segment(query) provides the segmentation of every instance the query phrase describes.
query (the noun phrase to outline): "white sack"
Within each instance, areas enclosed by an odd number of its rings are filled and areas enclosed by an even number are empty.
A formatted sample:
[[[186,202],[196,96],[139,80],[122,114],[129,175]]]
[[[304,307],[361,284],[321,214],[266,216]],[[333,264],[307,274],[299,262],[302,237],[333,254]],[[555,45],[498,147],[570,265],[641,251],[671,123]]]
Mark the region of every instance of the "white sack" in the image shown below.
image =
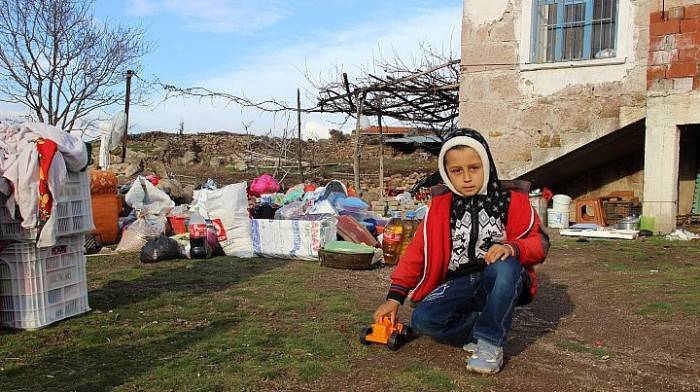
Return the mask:
[[[149,181],[142,176],[138,176],[125,196],[125,202],[134,209],[139,209],[145,216],[166,216],[169,211],[176,206],[175,204],[166,193],[158,189]]]
[[[328,242],[336,240],[337,232],[335,218],[328,218],[320,221],[280,220],[253,219],[252,232],[253,246],[255,253],[262,257],[309,260],[318,260],[318,250]]]
[[[193,201],[191,210],[196,211],[206,218],[213,220],[220,220],[226,236],[219,235],[219,242],[225,254],[231,256],[246,258],[254,256],[251,238],[251,224],[248,211],[248,203],[246,190],[247,184],[243,183],[232,184],[216,190],[201,190],[196,194],[197,198]]]

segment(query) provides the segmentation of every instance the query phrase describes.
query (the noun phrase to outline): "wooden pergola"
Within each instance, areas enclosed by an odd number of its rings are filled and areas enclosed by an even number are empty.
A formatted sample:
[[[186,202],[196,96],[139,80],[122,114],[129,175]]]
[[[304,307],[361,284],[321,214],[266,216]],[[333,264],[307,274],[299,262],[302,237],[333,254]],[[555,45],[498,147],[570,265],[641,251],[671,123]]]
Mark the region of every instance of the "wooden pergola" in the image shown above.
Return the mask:
[[[383,196],[383,145],[382,118],[390,118],[430,129],[440,138],[445,132],[453,127],[458,116],[459,92],[460,60],[445,57],[437,54],[429,48],[424,48],[424,54],[418,66],[408,66],[398,57],[391,61],[375,62],[375,66],[383,71],[381,76],[370,73],[351,81],[346,73],[339,73],[337,80],[329,82],[315,82],[306,77],[313,88],[316,102],[313,107],[302,108],[298,89],[296,107],[274,99],[255,101],[245,97],[212,91],[202,87],[182,88],[157,82],[166,92],[165,100],[181,96],[227,100],[242,107],[253,108],[270,113],[289,112],[296,112],[298,123],[299,162],[301,162],[301,113],[328,113],[343,114],[356,119],[353,160],[354,186],[360,193],[360,118],[376,116],[380,131],[380,169],[379,178]]]

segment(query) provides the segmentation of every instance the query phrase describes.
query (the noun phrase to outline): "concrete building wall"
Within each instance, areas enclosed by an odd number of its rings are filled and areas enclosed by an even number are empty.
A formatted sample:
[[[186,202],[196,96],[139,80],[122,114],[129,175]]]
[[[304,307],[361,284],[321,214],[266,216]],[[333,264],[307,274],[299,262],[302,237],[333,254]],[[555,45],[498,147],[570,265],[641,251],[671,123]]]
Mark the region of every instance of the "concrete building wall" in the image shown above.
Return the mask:
[[[497,164],[503,178],[513,178],[617,129],[643,118],[645,114],[649,13],[659,7],[655,1],[620,0],[619,7],[617,54],[616,58],[545,64],[530,64],[530,32],[532,28],[532,0],[494,0],[486,2],[466,0],[464,4],[462,35],[462,74],[460,96],[460,126],[471,127],[483,132],[492,146]]]
[[[647,76],[648,91],[645,146],[644,195],[643,214],[656,217],[656,230],[667,232],[676,228],[676,215],[688,213],[693,191],[690,178],[693,171],[697,171],[697,132],[700,119],[700,3],[696,0],[691,2],[678,1],[668,5],[666,12],[655,12],[650,15],[649,69]]]

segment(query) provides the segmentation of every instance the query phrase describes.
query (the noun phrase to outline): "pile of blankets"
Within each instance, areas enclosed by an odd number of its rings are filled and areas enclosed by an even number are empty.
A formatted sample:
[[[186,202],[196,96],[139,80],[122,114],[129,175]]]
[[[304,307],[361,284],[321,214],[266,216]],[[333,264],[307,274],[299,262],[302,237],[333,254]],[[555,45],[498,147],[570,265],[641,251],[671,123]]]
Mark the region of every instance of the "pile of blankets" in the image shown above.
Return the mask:
[[[51,210],[57,205],[57,199],[51,195],[57,195],[61,185],[66,181],[67,171],[83,171],[88,163],[88,152],[82,140],[59,128],[41,123],[5,124],[0,123],[0,200],[4,201],[0,208],[5,208],[11,218],[22,220],[21,226],[27,229],[42,227],[41,233],[36,246],[52,246],[55,241],[53,226],[55,221],[51,216]],[[14,214],[18,208],[20,216]]]

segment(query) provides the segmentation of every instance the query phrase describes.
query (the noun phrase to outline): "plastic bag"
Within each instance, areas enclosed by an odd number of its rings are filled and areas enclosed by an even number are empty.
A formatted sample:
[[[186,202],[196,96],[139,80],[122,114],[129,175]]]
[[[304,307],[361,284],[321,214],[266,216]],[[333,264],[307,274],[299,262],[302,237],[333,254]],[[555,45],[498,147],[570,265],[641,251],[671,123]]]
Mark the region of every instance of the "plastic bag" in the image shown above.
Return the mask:
[[[173,240],[177,242],[179,254],[181,258],[185,258],[189,259],[191,258],[190,251],[191,246],[190,245],[189,233],[184,233],[169,237]]]
[[[285,196],[284,194],[280,193],[266,193],[268,194],[264,194],[260,195],[260,199],[261,203],[266,204],[270,204],[280,206],[284,204]]]
[[[164,219],[148,219],[144,217],[140,217],[132,224],[126,228],[116,249],[119,252],[129,253],[130,252],[139,252],[149,240],[157,238],[159,235],[164,234],[165,224]]]
[[[337,210],[333,206],[331,202],[327,200],[323,200],[314,204],[314,206],[307,213],[314,214],[325,214],[338,215]]]
[[[283,220],[292,219],[296,217],[304,214],[304,202],[300,201],[294,201],[277,210],[274,215],[274,219]]]
[[[144,215],[164,216],[176,205],[166,193],[158,189],[150,182],[143,177],[139,176],[133,184],[125,197],[125,202],[135,209],[141,209]]]
[[[303,196],[305,192],[304,185],[305,184],[298,184],[288,189],[285,195],[283,202],[285,204],[287,204],[294,201],[300,200]]]
[[[219,189],[219,187],[217,183],[213,179],[209,178],[205,183],[201,185],[201,189],[208,190],[214,190]]]
[[[85,244],[84,246],[86,255],[97,254],[102,248],[102,246],[99,239],[96,235],[88,233],[89,234],[85,234]]]
[[[255,196],[259,196],[266,193],[277,193],[280,189],[280,185],[278,181],[273,177],[269,175],[265,174],[254,179],[250,187],[250,193]]]
[[[254,257],[251,235],[251,224],[248,212],[248,202],[246,192],[246,182],[229,185],[214,191],[203,190],[197,193],[198,199],[195,204],[202,208],[198,211],[206,218],[219,221],[224,230],[219,238],[219,242],[225,254],[229,256],[242,257]]]
[[[148,263],[180,258],[179,246],[178,242],[169,238],[162,233],[158,238],[150,240],[143,247],[140,254],[140,259],[142,263]]]
[[[338,201],[337,208],[342,209],[356,211],[368,210],[369,205],[361,199],[354,197],[348,197]]]
[[[324,187],[324,191],[322,199],[328,199],[331,193],[338,192],[336,193],[341,193],[343,197],[347,197],[347,189],[345,185],[341,182],[336,180],[332,180]]]
[[[173,216],[191,217],[191,213],[189,210],[189,206],[185,204],[183,204],[173,208],[167,215],[168,217]]]

